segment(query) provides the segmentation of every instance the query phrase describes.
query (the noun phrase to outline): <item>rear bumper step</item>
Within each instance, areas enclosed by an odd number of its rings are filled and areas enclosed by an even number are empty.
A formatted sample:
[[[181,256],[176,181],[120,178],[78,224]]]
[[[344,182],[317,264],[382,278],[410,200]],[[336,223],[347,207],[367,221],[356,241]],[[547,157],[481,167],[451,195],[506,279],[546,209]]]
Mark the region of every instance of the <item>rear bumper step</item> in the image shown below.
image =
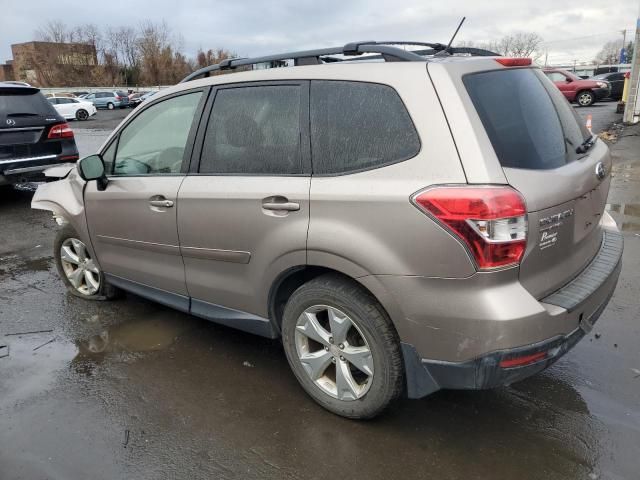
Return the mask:
[[[599,251],[591,262],[576,278],[560,289],[541,300],[542,303],[554,305],[564,308],[570,312],[580,305],[602,285],[611,275],[616,268],[622,255],[623,247],[623,238],[621,232],[614,230],[604,230],[602,244]]]

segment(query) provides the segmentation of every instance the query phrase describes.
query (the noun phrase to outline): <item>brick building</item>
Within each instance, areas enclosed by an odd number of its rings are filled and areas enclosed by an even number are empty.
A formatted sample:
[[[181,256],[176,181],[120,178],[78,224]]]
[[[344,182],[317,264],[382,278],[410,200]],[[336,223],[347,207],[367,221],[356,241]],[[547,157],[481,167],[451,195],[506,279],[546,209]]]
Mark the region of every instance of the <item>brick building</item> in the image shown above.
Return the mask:
[[[94,45],[75,43],[60,43],[35,41],[11,45],[13,59],[0,67],[0,80],[15,80],[24,81],[36,86],[46,87],[90,85],[94,82],[98,65],[96,50]]]

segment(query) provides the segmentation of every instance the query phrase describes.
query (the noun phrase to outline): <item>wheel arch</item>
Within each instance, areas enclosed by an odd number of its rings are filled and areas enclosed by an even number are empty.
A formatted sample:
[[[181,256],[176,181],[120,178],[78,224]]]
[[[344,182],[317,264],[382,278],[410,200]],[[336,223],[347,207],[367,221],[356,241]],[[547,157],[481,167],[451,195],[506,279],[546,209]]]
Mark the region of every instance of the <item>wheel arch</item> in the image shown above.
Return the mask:
[[[273,325],[280,335],[283,311],[288,299],[295,290],[312,279],[325,274],[334,274],[357,283],[378,301],[387,314],[398,333],[402,337],[399,327],[401,322],[396,321],[403,316],[401,309],[395,300],[377,278],[371,275],[357,276],[343,270],[321,265],[306,264],[291,267],[279,274],[273,282],[269,291],[268,300],[268,313]]]

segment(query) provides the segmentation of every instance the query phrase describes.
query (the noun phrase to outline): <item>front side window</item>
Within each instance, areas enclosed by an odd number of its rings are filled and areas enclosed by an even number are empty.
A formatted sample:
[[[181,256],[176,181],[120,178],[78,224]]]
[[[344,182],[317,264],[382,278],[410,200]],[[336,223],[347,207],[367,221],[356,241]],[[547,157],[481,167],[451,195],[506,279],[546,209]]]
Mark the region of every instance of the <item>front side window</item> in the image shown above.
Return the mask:
[[[185,146],[201,96],[203,92],[194,92],[165,100],[147,108],[129,123],[119,135],[113,170],[113,175],[140,175],[171,174],[180,173],[182,164]]]
[[[408,159],[416,155],[420,149],[420,140],[410,117],[401,99],[394,89],[385,85],[360,82],[338,81],[311,81],[311,135],[313,171],[317,174],[336,174],[375,168]]]
[[[282,175],[302,173],[301,158],[300,124],[301,106],[301,87],[297,85],[273,85],[231,88],[219,90],[216,95],[211,115],[207,126],[199,172],[211,174],[262,175]]]

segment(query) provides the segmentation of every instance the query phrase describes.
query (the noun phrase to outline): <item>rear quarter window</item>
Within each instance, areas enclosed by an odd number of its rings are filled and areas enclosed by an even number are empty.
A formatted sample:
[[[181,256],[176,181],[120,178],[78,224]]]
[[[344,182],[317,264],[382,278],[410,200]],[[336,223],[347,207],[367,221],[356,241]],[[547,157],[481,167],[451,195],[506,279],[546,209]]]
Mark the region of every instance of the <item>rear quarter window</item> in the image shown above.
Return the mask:
[[[313,168],[315,174],[339,174],[375,168],[409,159],[420,151],[420,140],[410,117],[400,97],[394,89],[385,85],[361,82],[341,81],[311,81],[311,133]]]
[[[581,126],[573,109],[555,86],[540,71],[533,69],[507,69],[469,74],[463,77],[463,82],[486,131],[502,167],[540,170],[558,168],[577,158],[575,150],[589,135]]]

